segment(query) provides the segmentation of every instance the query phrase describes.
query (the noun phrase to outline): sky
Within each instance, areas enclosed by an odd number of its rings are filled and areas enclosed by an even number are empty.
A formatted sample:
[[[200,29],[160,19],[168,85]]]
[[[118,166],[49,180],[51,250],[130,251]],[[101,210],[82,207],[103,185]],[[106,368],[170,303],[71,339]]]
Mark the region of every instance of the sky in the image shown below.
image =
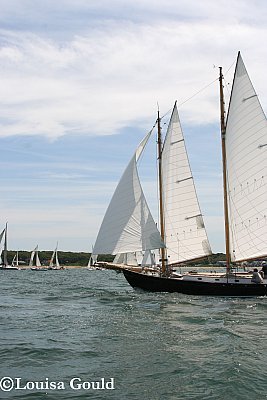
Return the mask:
[[[0,179],[1,185],[0,208],[0,229],[8,220],[9,232],[9,249],[31,251],[38,243],[40,250],[53,250],[57,242],[61,251],[90,251],[95,239],[103,217],[117,183],[137,145],[155,123],[158,104],[165,122],[176,99],[199,199],[212,249],[216,252],[224,251],[224,241],[219,114],[218,65],[224,70],[226,103],[229,96],[237,53],[239,49],[265,112],[267,108],[266,62],[267,58],[267,3],[263,0],[227,0],[223,2],[186,0],[96,0],[0,0]],[[153,177],[147,169],[148,163],[144,160],[142,171],[145,191],[155,213],[156,202],[153,196]]]

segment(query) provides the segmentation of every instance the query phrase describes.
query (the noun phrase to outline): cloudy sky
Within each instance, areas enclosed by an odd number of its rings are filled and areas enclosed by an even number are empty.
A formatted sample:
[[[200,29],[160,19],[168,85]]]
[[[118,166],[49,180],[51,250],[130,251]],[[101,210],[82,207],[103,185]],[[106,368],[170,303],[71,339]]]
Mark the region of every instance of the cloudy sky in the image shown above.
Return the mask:
[[[90,251],[112,193],[136,146],[155,121],[158,102],[163,115],[167,113],[177,99],[191,164],[213,252],[224,251],[221,181],[221,155],[219,130],[218,65],[224,68],[226,83],[226,96],[228,96],[238,49],[240,51],[265,111],[267,107],[266,61],[267,57],[267,6],[265,0],[226,0],[222,3],[211,0],[57,0],[0,0],[0,149],[1,210],[0,227],[9,221],[9,248],[30,250],[39,244],[40,249],[52,250],[58,240],[60,250]],[[152,176],[144,169],[145,187],[153,209]]]

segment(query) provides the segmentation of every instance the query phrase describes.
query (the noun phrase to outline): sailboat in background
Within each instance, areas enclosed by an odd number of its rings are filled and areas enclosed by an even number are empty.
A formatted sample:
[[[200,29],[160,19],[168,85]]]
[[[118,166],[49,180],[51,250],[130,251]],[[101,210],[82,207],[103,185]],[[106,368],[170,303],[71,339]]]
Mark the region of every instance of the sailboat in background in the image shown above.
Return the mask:
[[[39,255],[38,244],[35,249],[32,251],[30,259],[29,266],[33,271],[47,271],[48,269],[49,268],[42,267],[39,257]]]
[[[99,266],[98,266],[97,262],[98,258],[98,255],[94,254],[93,253],[93,245],[92,247],[92,251],[88,262],[87,269],[90,270],[98,270],[103,269]]]
[[[11,266],[16,267],[20,266],[19,265],[19,252],[17,251],[13,258],[11,265]]]
[[[97,262],[98,256],[93,254],[92,253],[89,259],[87,267],[90,269],[95,269],[95,266]]]
[[[1,255],[0,259],[1,261],[0,270],[19,270],[21,269],[17,266],[19,265],[10,265],[8,264],[7,255],[7,224],[6,222],[6,226],[0,235],[0,243]],[[4,240],[3,247],[2,249],[2,243]],[[3,255],[3,260],[2,258]]]
[[[153,129],[148,134],[137,148],[116,189],[101,225],[94,248],[93,254],[114,254],[152,251],[156,249],[161,249],[160,272],[143,269],[139,272],[128,266],[122,272],[131,286],[150,291],[175,292],[194,295],[247,296],[267,295],[267,270],[264,279],[257,273],[239,273],[233,264],[247,260],[260,259],[267,256],[267,205],[265,175],[267,159],[263,148],[267,145],[267,128],[266,119],[239,52],[237,62],[226,124],[225,121],[222,67],[219,76],[220,90],[221,127],[224,193],[226,256],[226,271],[222,273],[211,273],[191,272],[180,274],[175,273],[175,267],[210,255],[211,251],[194,184],[176,104],[173,110],[164,142],[161,137],[161,119],[158,111],[157,123],[158,163],[160,232],[147,205],[138,175],[137,162],[147,143]]]
[[[51,270],[61,270],[65,268],[61,266],[60,265],[58,258],[58,242],[57,245],[54,251],[53,252],[52,256],[49,262],[49,266],[48,269]]]

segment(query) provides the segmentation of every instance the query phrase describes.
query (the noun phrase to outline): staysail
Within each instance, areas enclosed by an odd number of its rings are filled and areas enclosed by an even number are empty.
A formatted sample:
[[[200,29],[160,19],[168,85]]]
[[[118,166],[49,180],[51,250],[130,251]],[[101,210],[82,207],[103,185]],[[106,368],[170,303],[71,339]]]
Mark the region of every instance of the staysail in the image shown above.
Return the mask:
[[[135,153],[127,167],[115,191],[105,215],[97,237],[93,252],[95,254],[107,254],[130,253],[138,251],[149,250],[164,247],[161,237],[150,211],[145,198],[140,182],[137,169],[137,161],[141,154],[152,132],[151,130],[138,147]]]
[[[232,261],[238,261],[256,258],[267,255],[266,239],[267,235],[267,194],[266,190],[267,180],[267,124],[265,115],[249,77],[239,52],[235,72],[226,125],[226,158],[227,170],[230,237],[230,252]]]
[[[169,124],[162,152],[163,201],[164,205],[164,218],[165,240],[168,263],[182,262],[199,258],[209,255],[211,251],[198,201],[192,174],[188,158],[176,104],[175,104]]]

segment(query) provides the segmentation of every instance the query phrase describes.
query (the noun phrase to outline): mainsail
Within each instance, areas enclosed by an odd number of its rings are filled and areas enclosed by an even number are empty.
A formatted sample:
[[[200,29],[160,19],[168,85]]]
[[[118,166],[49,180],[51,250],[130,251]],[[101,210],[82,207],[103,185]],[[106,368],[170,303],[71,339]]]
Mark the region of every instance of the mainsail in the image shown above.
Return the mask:
[[[228,190],[228,206],[230,233],[230,252],[232,261],[238,261],[256,258],[267,255],[267,246],[266,239],[267,235],[266,190],[267,178],[266,174],[267,168],[267,127],[266,118],[239,52],[235,73],[226,125],[226,155]]]
[[[167,249],[167,258],[169,263],[181,262],[204,257],[212,253],[211,251],[198,201],[192,174],[190,167],[176,104],[175,104],[168,128],[162,152],[163,201],[164,211],[164,219],[165,241]]]
[[[93,252],[95,254],[107,254],[130,253],[154,249],[164,247],[161,237],[146,201],[140,182],[137,169],[137,161],[141,154],[150,136],[152,131],[150,131],[139,145],[135,153],[127,167],[115,191],[105,215],[97,237]]]

